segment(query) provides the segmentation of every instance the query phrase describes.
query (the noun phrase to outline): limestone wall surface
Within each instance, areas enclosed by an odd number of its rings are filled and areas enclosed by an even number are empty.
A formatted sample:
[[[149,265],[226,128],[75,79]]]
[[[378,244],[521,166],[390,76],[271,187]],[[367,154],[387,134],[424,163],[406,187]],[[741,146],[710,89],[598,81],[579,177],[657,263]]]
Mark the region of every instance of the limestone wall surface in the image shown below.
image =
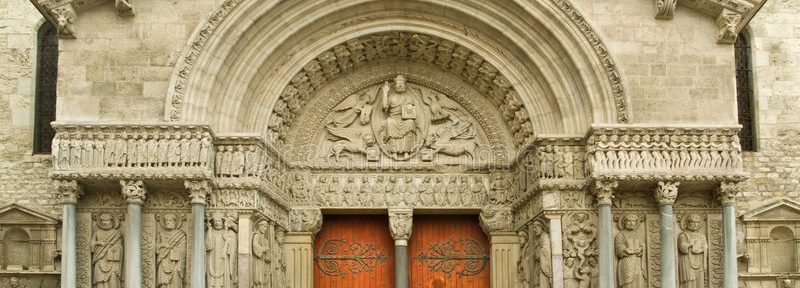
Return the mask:
[[[52,167],[51,155],[32,155],[33,142],[35,73],[37,29],[45,20],[28,0],[0,0],[0,203],[16,203],[55,215],[59,215],[58,199],[48,175]]]
[[[714,18],[680,5],[671,20],[655,20],[655,2],[634,0],[609,1],[599,0],[573,0],[601,36],[618,64],[631,102],[632,122],[639,123],[736,123],[733,45],[716,44],[717,31]]]
[[[775,197],[797,199],[800,195],[800,112],[800,40],[800,23],[796,16],[800,11],[800,1],[772,0],[767,2],[749,25],[752,38],[752,53],[754,70],[755,104],[757,131],[757,152],[744,152],[745,167],[752,175],[740,200],[739,211],[743,212],[758,207],[764,203],[774,201]]]

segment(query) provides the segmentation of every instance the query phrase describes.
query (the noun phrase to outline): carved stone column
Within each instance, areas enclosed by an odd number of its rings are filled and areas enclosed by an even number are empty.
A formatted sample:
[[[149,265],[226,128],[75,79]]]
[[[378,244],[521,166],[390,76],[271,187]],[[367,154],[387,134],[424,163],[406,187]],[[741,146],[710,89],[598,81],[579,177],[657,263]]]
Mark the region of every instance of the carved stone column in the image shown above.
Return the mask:
[[[551,288],[563,288],[564,284],[563,265],[564,261],[563,257],[562,226],[562,214],[545,214],[544,216],[549,220],[551,249],[552,280]]]
[[[306,208],[304,209],[295,209],[291,210],[289,215],[290,221],[290,232],[286,234],[284,241],[284,250],[286,257],[286,268],[288,287],[293,288],[313,288],[313,236],[320,231],[322,224],[322,215],[320,209],[316,208]]]
[[[74,180],[65,181],[55,180],[53,184],[60,194],[63,202],[62,237],[62,248],[61,279],[62,287],[77,287],[77,272],[76,227],[76,206],[78,198],[83,194],[82,188],[78,182]]]
[[[659,182],[655,194],[656,199],[659,203],[660,211],[660,247],[661,279],[662,287],[676,287],[677,283],[676,270],[676,260],[675,249],[676,249],[674,228],[673,205],[678,193],[678,187],[681,182]]]
[[[513,231],[513,220],[510,208],[502,207],[485,207],[480,214],[480,224],[483,230],[490,236],[491,247],[490,260],[490,276],[492,288],[502,288],[515,287],[516,279],[516,264],[519,257],[520,243],[519,236]]]
[[[141,229],[141,210],[145,199],[146,189],[142,180],[121,180],[122,193],[127,203],[127,213],[126,217],[127,223],[127,236],[124,242],[125,246],[125,286],[129,288],[136,288],[141,286],[142,282]]]
[[[204,180],[200,181],[185,181],[184,184],[189,193],[192,210],[192,243],[190,287],[205,287],[206,254],[205,247],[205,214],[206,196],[210,194],[211,190],[208,182]]]
[[[723,235],[724,239],[723,252],[723,287],[728,288],[734,288],[738,287],[737,274],[736,244],[735,209],[735,198],[739,191],[739,187],[738,183],[728,182],[722,182],[718,188],[717,193],[718,199],[722,205],[723,213]]]
[[[395,208],[388,211],[389,215],[390,231],[394,240],[395,248],[395,288],[408,288],[408,241],[410,238],[412,231],[413,219],[413,210],[409,208]]]
[[[596,181],[594,185],[594,193],[597,199],[598,205],[598,221],[599,275],[599,287],[604,288],[611,288],[615,287],[614,259],[611,208],[614,189],[618,186],[618,181]]]

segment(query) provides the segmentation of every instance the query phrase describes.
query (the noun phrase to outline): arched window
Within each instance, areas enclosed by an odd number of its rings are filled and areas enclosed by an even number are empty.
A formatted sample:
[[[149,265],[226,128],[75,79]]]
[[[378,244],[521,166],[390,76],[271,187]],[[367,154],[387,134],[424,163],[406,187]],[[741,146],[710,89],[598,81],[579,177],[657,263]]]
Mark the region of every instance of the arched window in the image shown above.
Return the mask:
[[[38,47],[37,56],[35,110],[33,152],[36,153],[50,153],[52,140],[55,134],[55,132],[50,123],[55,120],[58,53],[58,35],[57,31],[49,22],[45,22],[39,29],[38,34]]]
[[[754,99],[752,76],[751,45],[749,35],[743,32],[739,34],[735,43],[735,56],[738,117],[739,123],[743,126],[739,134],[741,145],[743,151],[756,151],[756,146],[753,99]]]

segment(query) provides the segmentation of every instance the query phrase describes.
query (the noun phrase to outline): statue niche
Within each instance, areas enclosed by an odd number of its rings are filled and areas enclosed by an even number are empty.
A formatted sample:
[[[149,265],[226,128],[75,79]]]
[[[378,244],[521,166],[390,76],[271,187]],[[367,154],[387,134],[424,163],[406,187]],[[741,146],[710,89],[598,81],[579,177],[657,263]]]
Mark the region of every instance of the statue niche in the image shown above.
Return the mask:
[[[403,75],[397,75],[391,84],[387,81],[358,91],[336,105],[325,119],[325,135],[321,147],[329,152],[322,157],[337,163],[346,157],[353,161],[381,161],[381,156],[396,161],[433,161],[435,155],[439,154],[456,159],[476,160],[478,130],[473,120],[460,105],[445,95],[432,89],[416,84],[408,83]]]

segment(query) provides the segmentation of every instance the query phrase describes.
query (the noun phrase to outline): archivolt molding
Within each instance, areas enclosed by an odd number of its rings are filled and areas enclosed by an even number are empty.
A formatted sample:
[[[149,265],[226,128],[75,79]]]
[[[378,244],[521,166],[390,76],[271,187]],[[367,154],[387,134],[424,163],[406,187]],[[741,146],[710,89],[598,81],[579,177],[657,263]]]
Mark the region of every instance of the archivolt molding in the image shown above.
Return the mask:
[[[583,17],[581,17],[567,1],[561,0],[551,0],[550,3],[534,4],[524,4],[527,5],[535,5],[538,7],[527,7],[518,10],[528,10],[528,13],[534,12],[538,15],[529,15],[524,18],[529,19],[533,19],[545,17],[552,29],[562,29],[556,33],[581,33],[582,35],[575,37],[568,37],[563,39],[571,39],[575,38],[584,40],[574,40],[589,42],[585,45],[570,45],[570,47],[576,47],[567,51],[558,52],[559,48],[553,47],[556,50],[551,50],[545,53],[562,53],[569,54],[576,59],[583,59],[573,61],[587,61],[594,62],[605,68],[606,79],[598,79],[594,72],[588,73],[591,76],[583,75],[579,77],[584,81],[590,81],[584,85],[574,84],[577,86],[570,88],[565,88],[561,86],[557,89],[567,89],[566,91],[558,92],[554,99],[558,100],[533,99],[529,97],[534,97],[539,94],[530,94],[530,90],[524,94],[520,91],[520,95],[526,109],[531,109],[532,103],[543,103],[549,101],[565,101],[562,103],[538,104],[541,105],[550,105],[557,108],[548,113],[557,113],[555,120],[540,120],[544,121],[589,121],[586,123],[597,122],[619,122],[624,123],[628,121],[628,109],[629,105],[616,68],[602,43]],[[222,46],[215,46],[225,37],[231,37],[219,32],[234,29],[233,33],[242,36],[241,38],[253,37],[253,35],[245,33],[246,27],[238,27],[240,25],[252,25],[253,20],[242,20],[243,16],[249,19],[257,19],[278,4],[261,5],[252,1],[240,0],[228,0],[223,3],[221,7],[210,16],[207,22],[201,25],[195,33],[191,41],[191,45],[184,54],[173,75],[166,107],[165,118],[170,121],[205,120],[210,115],[202,115],[204,109],[211,109],[208,107],[216,107],[213,103],[205,102],[209,100],[201,97],[209,97],[206,94],[220,95],[225,94],[230,94],[231,91],[226,91],[211,92],[212,88],[214,81],[205,78],[217,76],[209,75],[206,72],[197,72],[198,66],[221,65],[222,60],[218,59],[211,59],[208,51],[219,49],[230,50],[230,47],[220,48]],[[477,68],[483,67],[483,74],[492,76],[486,79],[492,82],[488,87],[495,86],[495,82],[502,82],[503,77],[496,81],[498,74],[504,74],[511,84],[519,82],[530,82],[530,79],[521,80],[521,76],[528,72],[522,74],[514,72],[514,78],[501,72],[516,69],[520,69],[519,65],[514,64],[515,67],[510,68],[493,62],[491,66],[487,65],[483,66],[477,66]],[[264,122],[268,119],[263,119],[263,114],[258,120],[239,111],[244,107],[233,107],[229,106],[242,101],[228,101],[225,105],[225,117],[231,118],[224,121],[245,121],[244,118],[248,118],[246,122]],[[582,116],[584,120],[576,120],[576,115],[569,116],[561,115],[557,109],[566,109],[570,110],[574,109],[575,105],[581,105],[593,111],[585,111],[582,113],[589,113],[588,119]],[[371,28],[366,28],[370,31],[363,31],[357,34],[362,35],[366,35],[388,30],[381,30],[380,25],[391,25],[392,21],[377,19]],[[262,88],[253,87],[253,84],[244,83],[244,86],[237,88],[234,94],[244,94],[251,95],[254,93],[262,93]],[[276,97],[272,96],[271,92],[264,96],[258,96],[270,98],[265,100],[261,98],[261,102],[245,101],[244,106],[251,107],[261,106],[264,104],[271,105]],[[336,42],[345,44],[337,49],[340,55],[349,53],[352,57],[354,53],[347,44],[347,39],[351,40],[354,38],[346,38],[344,42],[340,39]],[[508,57],[519,52],[515,51],[499,51],[492,57]],[[342,3],[338,6],[333,8],[347,9],[343,6],[362,4],[370,1],[354,1],[346,4]],[[559,28],[558,22],[568,20],[572,23],[566,26],[578,27],[569,29]],[[469,2],[458,7],[460,13],[465,13],[469,9],[477,9],[474,7],[469,7]],[[305,55],[306,68],[315,69],[313,62],[307,62],[315,56]],[[278,43],[270,43],[262,41],[280,41],[278,40],[261,40],[258,45],[267,45],[271,47],[277,45],[283,45]],[[410,28],[408,32],[423,34],[430,32],[423,32],[427,29]],[[547,69],[553,69],[553,63],[540,63]],[[479,35],[468,31],[465,37],[482,37]],[[236,68],[231,71],[227,71],[227,73],[239,73],[242,69]],[[578,92],[573,89],[600,89],[598,90],[586,91]],[[529,117],[535,117],[537,113],[543,112],[529,111]],[[582,96],[578,95],[576,99],[567,99],[574,94],[585,94]],[[580,63],[579,67],[588,67],[594,64]],[[498,6],[523,5],[518,3],[510,4],[498,4]],[[550,127],[555,127],[562,124],[547,123],[542,125],[550,125]],[[299,45],[313,50],[314,45]],[[567,17],[553,15],[553,13],[559,13],[566,14]],[[290,71],[307,72],[294,68],[289,68]],[[366,23],[371,23],[372,19],[360,19]],[[480,41],[486,42],[492,39],[483,37]],[[337,52],[335,46],[331,52],[335,57]],[[447,33],[441,32],[435,32],[438,37]],[[549,56],[562,58],[566,55],[550,55]],[[588,51],[580,51],[586,47],[593,47]],[[222,126],[229,126],[235,123],[231,123],[219,124]],[[557,131],[564,128],[551,128],[550,131]],[[280,81],[291,76],[280,76]],[[294,82],[290,79],[286,79],[284,83],[289,83]],[[239,28],[221,28],[220,27],[236,26]],[[436,19],[422,19],[421,21],[432,21]],[[509,21],[513,25],[520,25],[520,23]],[[609,107],[614,106],[609,112],[605,107]],[[498,17],[495,13],[487,17]],[[300,64],[291,64],[295,67],[300,67]],[[440,23],[436,25],[450,25],[446,23]],[[482,58],[486,58],[487,55],[481,53]],[[510,13],[506,12],[491,11],[497,13]],[[405,24],[411,27],[417,24]],[[303,43],[319,45],[321,43]],[[187,107],[187,98],[191,100]],[[456,42],[452,39],[445,38],[449,41]],[[248,23],[238,23],[238,21],[244,21]],[[254,7],[260,10],[254,12]],[[304,19],[305,22],[314,19]],[[214,57],[220,57],[217,52]],[[562,70],[561,76],[566,76]],[[529,83],[524,83],[523,85],[532,85]],[[540,87],[534,89],[548,89]],[[273,115],[270,113],[265,113],[264,115]],[[541,42],[534,45],[543,45]],[[456,29],[457,27],[447,28],[450,29]],[[606,100],[603,95],[608,95]],[[512,29],[509,26],[503,28]],[[339,66],[338,62],[333,66]],[[294,9],[297,7],[292,7],[288,9]],[[572,130],[579,128],[572,127]],[[248,7],[246,8],[238,8],[236,7]],[[267,56],[257,56],[263,58]],[[497,71],[492,71],[494,67]],[[568,73],[578,73],[573,71]],[[559,8],[557,11],[554,6]],[[535,11],[540,10],[548,10],[546,11]],[[457,9],[448,7],[448,9]],[[515,14],[520,11],[514,11]],[[238,15],[233,17],[229,15]],[[289,67],[283,67],[282,70]],[[556,74],[550,74],[551,77]],[[247,79],[243,81],[251,81]],[[330,46],[325,48],[330,49]],[[199,80],[202,78],[206,80]]]

